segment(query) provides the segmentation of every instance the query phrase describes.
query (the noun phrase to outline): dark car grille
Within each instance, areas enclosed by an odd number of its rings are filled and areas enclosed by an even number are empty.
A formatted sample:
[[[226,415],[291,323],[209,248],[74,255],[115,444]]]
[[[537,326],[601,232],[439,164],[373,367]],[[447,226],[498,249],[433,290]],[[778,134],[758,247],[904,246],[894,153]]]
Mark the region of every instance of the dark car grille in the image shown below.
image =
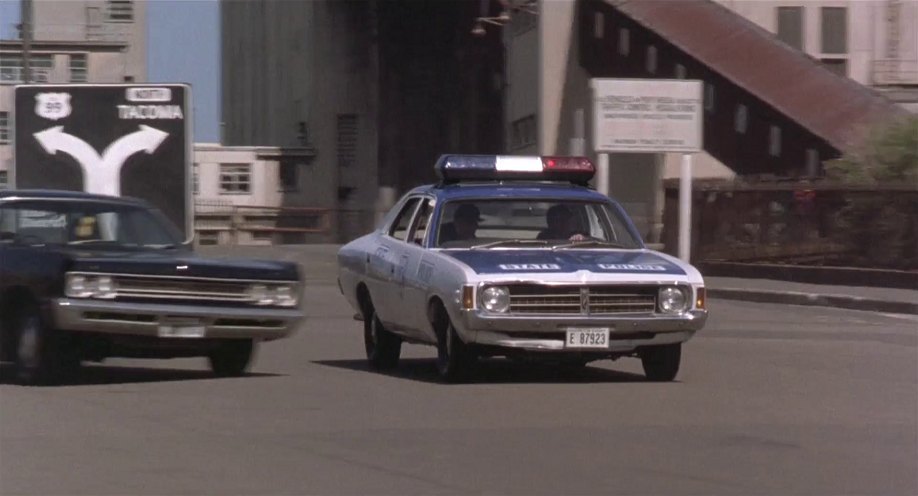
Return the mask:
[[[118,299],[143,300],[162,300],[224,302],[252,302],[251,297],[247,294],[250,283],[242,281],[225,281],[176,277],[158,277],[118,275],[113,277],[117,290]]]
[[[653,313],[656,308],[657,287],[653,286],[551,286],[530,284],[532,285],[509,285],[510,299],[510,313],[517,314],[555,315],[562,314],[606,315],[628,313]]]

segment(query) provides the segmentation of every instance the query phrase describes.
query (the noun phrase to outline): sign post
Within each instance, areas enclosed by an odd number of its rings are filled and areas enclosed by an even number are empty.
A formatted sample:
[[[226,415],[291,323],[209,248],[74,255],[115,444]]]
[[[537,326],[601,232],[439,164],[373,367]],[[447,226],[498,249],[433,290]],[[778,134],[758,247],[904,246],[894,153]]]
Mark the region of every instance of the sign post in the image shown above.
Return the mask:
[[[12,183],[15,188],[60,189],[115,196],[125,195],[144,199],[159,209],[177,225],[184,228],[189,239],[193,233],[193,210],[190,175],[192,156],[190,87],[180,84],[83,84],[79,85],[23,85],[15,87],[14,130],[15,141]]]
[[[679,258],[690,261],[691,209],[691,155],[702,149],[703,124],[702,117],[702,82],[695,80],[629,79],[601,79],[595,78],[590,81],[593,92],[593,137],[594,149],[599,155],[599,168],[597,176],[597,189],[607,195],[609,177],[602,178],[603,163],[608,167],[607,153],[650,153],[677,152],[683,154],[680,172],[679,223]]]

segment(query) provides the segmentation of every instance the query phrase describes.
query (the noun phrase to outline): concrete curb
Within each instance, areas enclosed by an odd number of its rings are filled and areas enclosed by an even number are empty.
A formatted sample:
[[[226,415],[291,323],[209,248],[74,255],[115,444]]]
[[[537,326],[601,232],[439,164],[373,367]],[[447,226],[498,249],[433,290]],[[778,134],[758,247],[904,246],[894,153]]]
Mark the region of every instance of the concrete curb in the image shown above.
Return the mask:
[[[749,301],[764,303],[771,303],[814,306],[820,306],[877,312],[907,314],[918,315],[918,302],[895,301],[872,299],[846,295],[823,294],[783,291],[752,290],[736,288],[707,288],[707,295],[712,298]]]

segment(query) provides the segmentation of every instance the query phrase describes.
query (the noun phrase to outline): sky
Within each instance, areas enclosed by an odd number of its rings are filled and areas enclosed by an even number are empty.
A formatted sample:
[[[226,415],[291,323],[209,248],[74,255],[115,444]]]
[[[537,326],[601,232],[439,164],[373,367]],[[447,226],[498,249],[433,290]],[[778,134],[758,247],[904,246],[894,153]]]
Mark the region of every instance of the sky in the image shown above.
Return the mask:
[[[219,0],[147,0],[147,34],[148,82],[184,82],[191,83],[194,109],[194,142],[219,142],[220,88],[221,66],[219,4]],[[0,0],[0,38],[7,39],[19,37],[15,27],[19,20],[20,0]]]

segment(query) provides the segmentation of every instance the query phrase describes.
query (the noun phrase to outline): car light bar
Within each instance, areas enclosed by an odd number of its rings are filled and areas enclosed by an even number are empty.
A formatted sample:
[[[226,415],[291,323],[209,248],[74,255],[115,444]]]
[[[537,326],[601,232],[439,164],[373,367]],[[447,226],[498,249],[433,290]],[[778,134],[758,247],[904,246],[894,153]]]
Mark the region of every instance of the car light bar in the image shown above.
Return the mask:
[[[594,175],[595,169],[591,161],[585,157],[553,156],[540,157],[536,156],[467,155],[442,155],[435,166],[438,175],[444,182],[451,183],[474,180],[510,180],[521,179],[532,180],[565,181],[585,185]]]

